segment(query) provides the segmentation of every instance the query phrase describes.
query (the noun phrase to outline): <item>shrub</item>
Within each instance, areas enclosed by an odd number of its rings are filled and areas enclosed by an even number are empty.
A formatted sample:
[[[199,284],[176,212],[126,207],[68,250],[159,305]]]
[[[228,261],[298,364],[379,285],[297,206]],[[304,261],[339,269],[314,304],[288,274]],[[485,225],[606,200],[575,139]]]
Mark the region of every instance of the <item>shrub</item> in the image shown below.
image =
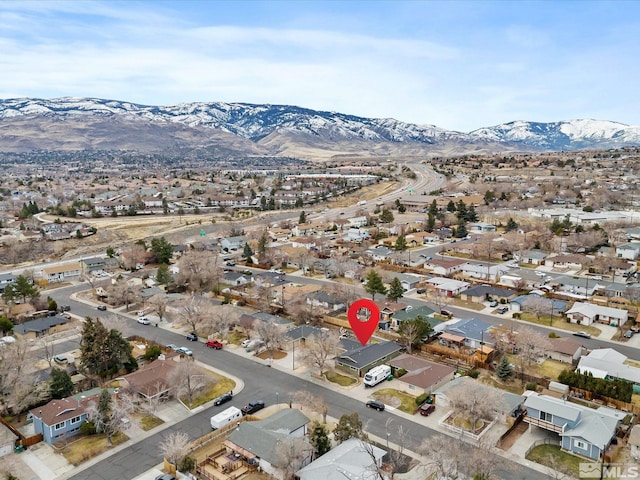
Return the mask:
[[[82,434],[88,435],[92,435],[96,434],[96,428],[94,422],[90,421],[86,421],[80,426],[80,430]]]
[[[145,360],[154,360],[158,358],[162,352],[162,351],[159,345],[151,345],[150,347],[146,349],[144,356]]]
[[[533,383],[527,383],[525,387],[527,389],[525,390],[537,391],[537,383]]]
[[[396,378],[397,378],[401,377],[407,373],[407,370],[402,368],[396,370]]]
[[[193,457],[186,455],[180,462],[178,466],[178,470],[182,472],[191,472],[195,470],[196,464],[196,459]]]
[[[560,338],[560,334],[559,336],[556,332],[552,331],[550,333],[549,331],[548,337],[551,338]]]
[[[416,405],[420,406],[421,405],[426,401],[429,396],[429,394],[427,393],[425,393],[421,395],[417,397],[416,397],[415,401]]]
[[[471,370],[467,372],[467,375],[470,377],[475,379],[478,378],[480,372],[474,368],[474,369]]]

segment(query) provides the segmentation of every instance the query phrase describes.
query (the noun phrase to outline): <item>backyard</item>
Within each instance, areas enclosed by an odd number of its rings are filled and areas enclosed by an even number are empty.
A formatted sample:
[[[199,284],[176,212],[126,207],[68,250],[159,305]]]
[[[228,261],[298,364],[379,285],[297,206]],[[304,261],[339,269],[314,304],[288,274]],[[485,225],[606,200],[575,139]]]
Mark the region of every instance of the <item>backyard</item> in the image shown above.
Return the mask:
[[[533,448],[526,457],[529,460],[546,466],[554,470],[572,475],[574,477],[578,477],[579,473],[579,464],[589,461],[585,459],[568,453],[561,450],[559,445],[543,444],[545,445],[539,445]]]

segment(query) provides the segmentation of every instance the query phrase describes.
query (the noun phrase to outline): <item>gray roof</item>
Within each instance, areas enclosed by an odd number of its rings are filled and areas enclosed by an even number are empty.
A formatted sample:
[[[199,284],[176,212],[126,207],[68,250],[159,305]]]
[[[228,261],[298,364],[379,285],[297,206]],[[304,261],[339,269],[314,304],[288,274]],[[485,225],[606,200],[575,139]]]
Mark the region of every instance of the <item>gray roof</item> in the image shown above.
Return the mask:
[[[28,332],[42,333],[55,326],[67,323],[70,320],[57,314],[56,316],[50,316],[35,320],[31,320],[15,326],[13,330],[15,333],[23,335]]]
[[[302,326],[295,327],[287,331],[287,335],[291,340],[306,339],[312,335],[321,333],[323,331],[319,328],[307,325],[300,325]]]
[[[524,258],[528,258],[541,260],[545,259],[548,255],[547,253],[541,250],[533,249],[523,253],[522,257]]]
[[[619,421],[617,417],[599,409],[595,410],[583,407],[580,422],[575,427],[564,431],[559,435],[570,437],[580,437],[601,449],[609,443],[615,434]]]
[[[388,341],[387,341],[376,344],[370,344],[348,351],[346,351],[337,357],[337,360],[341,363],[357,368],[363,368],[391,354],[401,351],[403,347],[394,342]]]
[[[309,419],[296,409],[286,409],[277,412],[274,416],[277,415],[276,419],[266,418],[268,419],[251,422],[243,422],[229,435],[228,440],[259,457],[272,464],[277,463],[279,459],[278,449],[278,445],[284,442],[289,443],[295,439],[289,435],[296,428],[290,429],[292,425],[296,425],[301,426],[309,422]],[[307,421],[301,424],[303,419]]]
[[[529,293],[531,294],[523,295],[519,296],[514,299],[510,300],[510,303],[515,303],[521,305],[527,301],[530,298],[542,299],[544,301],[548,303],[549,309],[550,311],[553,305],[553,311],[557,313],[564,312],[568,306],[568,302],[541,296],[535,293]]]
[[[373,445],[367,444],[359,439],[349,438],[296,473],[300,480],[372,480],[378,477],[373,467],[374,463],[370,451],[378,463],[387,452]]]
[[[6,283],[10,282],[14,282],[17,278],[16,274],[10,273],[0,273],[0,282]]]
[[[469,288],[463,293],[468,296],[477,296],[490,295],[500,297],[509,297],[515,294],[516,291],[508,289],[500,288],[487,285],[480,285]]]
[[[532,395],[527,397],[524,404],[525,408],[530,408],[552,414],[555,417],[565,419],[571,422],[577,421],[580,416],[581,409],[578,405],[567,402],[563,400],[552,397],[537,395]]]
[[[99,265],[103,265],[106,263],[106,259],[101,257],[94,257],[90,258],[86,258],[81,260],[85,265],[90,266]]]
[[[492,326],[483,321],[476,318],[471,318],[469,319],[462,319],[450,325],[444,329],[445,332],[463,336],[466,338],[488,342],[490,341],[489,330]]]
[[[269,314],[264,312],[257,312],[250,315],[254,318],[262,321],[267,322],[273,323],[279,325],[288,325],[294,322],[283,317],[276,315]]]

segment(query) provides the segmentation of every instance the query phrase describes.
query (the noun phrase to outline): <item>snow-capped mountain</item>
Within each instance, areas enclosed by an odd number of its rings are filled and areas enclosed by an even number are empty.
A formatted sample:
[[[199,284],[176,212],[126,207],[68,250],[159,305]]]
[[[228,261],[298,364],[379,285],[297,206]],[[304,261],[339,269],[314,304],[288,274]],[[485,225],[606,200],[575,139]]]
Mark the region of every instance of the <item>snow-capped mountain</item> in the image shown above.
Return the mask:
[[[613,148],[631,145],[640,145],[640,126],[631,126],[617,122],[588,119],[573,120],[547,123],[517,121],[491,127],[482,128],[471,132],[473,136],[490,141],[515,143],[547,150],[573,150],[591,148]]]
[[[78,149],[97,148],[156,150],[171,148],[214,148],[218,151],[247,154],[296,155],[303,151],[312,156],[321,152],[324,157],[337,154],[404,155],[482,153],[512,150],[571,150],[589,148],[608,148],[640,144],[640,128],[607,121],[582,120],[548,123],[516,122],[480,129],[470,133],[450,131],[431,125],[416,125],[392,119],[366,118],[334,112],[319,111],[293,106],[211,102],[188,103],[169,106],[150,106],[121,101],[87,98],[64,97],[56,99],[25,98],[0,100],[0,150],[23,151],[29,149]]]

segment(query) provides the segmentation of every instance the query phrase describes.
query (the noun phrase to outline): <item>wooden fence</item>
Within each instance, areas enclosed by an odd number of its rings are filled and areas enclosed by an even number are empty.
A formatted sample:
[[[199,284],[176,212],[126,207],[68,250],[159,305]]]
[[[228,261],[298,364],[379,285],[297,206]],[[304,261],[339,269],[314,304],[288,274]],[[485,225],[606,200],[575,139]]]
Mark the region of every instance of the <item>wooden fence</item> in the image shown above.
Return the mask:
[[[21,445],[25,447],[31,446],[40,442],[43,441],[43,434],[35,434],[31,436],[27,437],[15,427],[7,422],[4,418],[0,417],[0,422],[6,427],[15,435],[19,438],[15,442],[15,446]]]

